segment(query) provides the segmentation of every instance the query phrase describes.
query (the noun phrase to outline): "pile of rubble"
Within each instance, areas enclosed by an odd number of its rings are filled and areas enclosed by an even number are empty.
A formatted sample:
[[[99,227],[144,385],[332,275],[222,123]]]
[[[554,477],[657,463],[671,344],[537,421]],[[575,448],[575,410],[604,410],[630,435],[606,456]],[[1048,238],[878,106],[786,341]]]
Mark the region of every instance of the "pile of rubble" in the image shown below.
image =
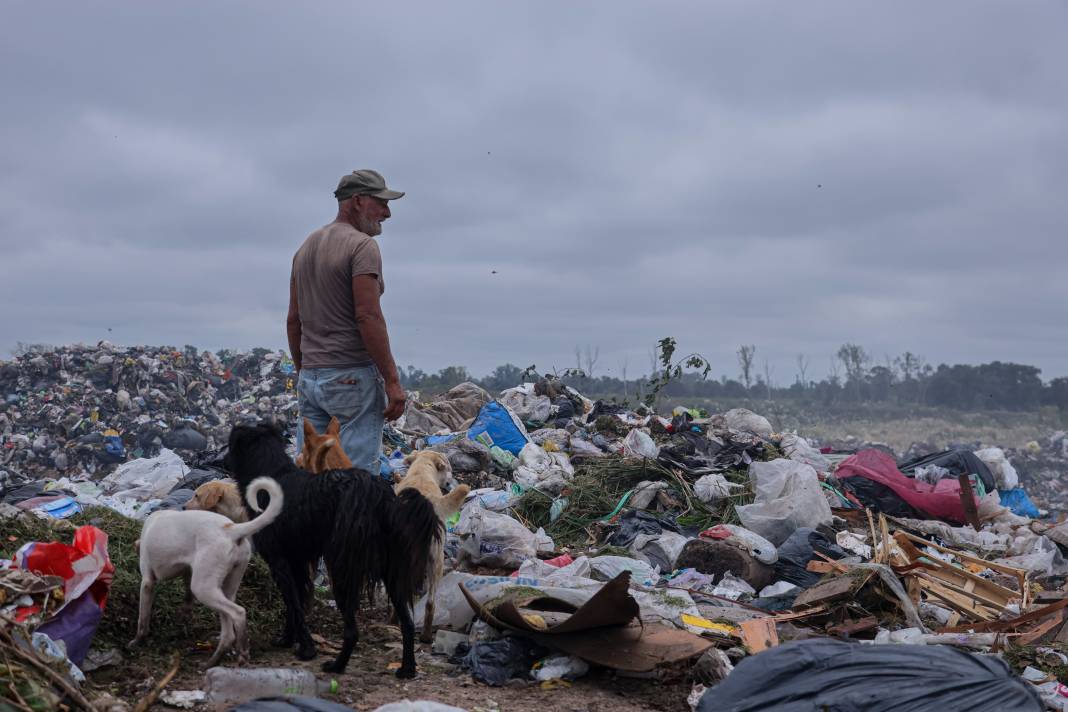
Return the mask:
[[[679,408],[666,417],[646,409],[591,400],[551,377],[493,394],[467,382],[425,403],[413,393],[402,418],[384,431],[383,475],[402,475],[410,452],[430,448],[447,455],[455,479],[473,490],[446,530],[446,572],[435,597],[433,654],[485,684],[562,684],[601,668],[623,675],[688,681],[694,710],[771,709],[790,700],[832,707],[908,693],[945,709],[1068,709],[1068,689],[1059,683],[1068,672],[1067,528],[1038,510],[1060,508],[1054,473],[1065,474],[1064,434],[1021,451],[981,448],[916,453],[900,462],[880,447],[847,452],[818,447],[796,433],[776,433],[768,420],[743,408],[717,414]],[[21,358],[16,369],[0,368],[0,391],[10,395],[2,426],[9,466],[22,479],[3,496],[8,504],[48,517],[62,517],[84,506],[103,505],[139,519],[157,507],[181,507],[199,482],[223,476],[218,452],[232,424],[247,418],[280,416],[295,424],[290,364],[282,356],[260,352],[223,359],[207,354],[102,346],[95,350],[68,349]],[[117,431],[125,462],[107,461],[106,440],[86,448],[81,437]],[[189,428],[204,436],[196,448],[168,447],[168,437]],[[145,425],[157,430],[148,448],[138,434]],[[428,606],[424,599],[415,606],[417,628]],[[946,686],[946,675],[968,683]]]

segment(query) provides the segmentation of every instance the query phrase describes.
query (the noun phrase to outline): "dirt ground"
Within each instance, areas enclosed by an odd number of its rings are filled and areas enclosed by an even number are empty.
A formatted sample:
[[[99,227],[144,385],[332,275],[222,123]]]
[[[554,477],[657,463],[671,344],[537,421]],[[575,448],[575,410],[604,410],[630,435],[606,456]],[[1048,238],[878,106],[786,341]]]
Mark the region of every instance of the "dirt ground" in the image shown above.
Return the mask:
[[[298,661],[291,652],[268,648],[265,641],[253,640],[252,667],[300,667],[314,672],[321,681],[338,680],[339,692],[326,698],[357,710],[372,710],[383,704],[403,700],[431,700],[479,712],[503,711],[543,712],[547,709],[579,712],[610,709],[616,712],[644,710],[688,711],[686,700],[691,685],[686,677],[690,665],[668,672],[658,680],[626,678],[604,669],[593,669],[587,676],[571,684],[544,689],[536,682],[516,681],[505,687],[491,687],[474,681],[470,674],[449,663],[445,656],[430,654],[430,645],[417,643],[418,676],[413,680],[398,680],[388,665],[399,661],[401,648],[399,628],[385,624],[383,610],[367,611],[361,618],[361,639],[344,675],[328,675],[319,669],[329,654],[321,644],[319,658],[306,662]],[[134,706],[169,668],[172,653],[158,650],[127,654],[123,665],[103,668],[87,675],[91,689],[108,692]],[[193,639],[183,651],[179,672],[166,690],[202,690],[204,665],[211,650]],[[321,614],[312,619],[312,631],[321,631],[328,642],[340,642],[335,621],[324,620]],[[176,709],[158,701],[149,709],[163,711]],[[234,666],[234,657],[228,657],[223,664]]]

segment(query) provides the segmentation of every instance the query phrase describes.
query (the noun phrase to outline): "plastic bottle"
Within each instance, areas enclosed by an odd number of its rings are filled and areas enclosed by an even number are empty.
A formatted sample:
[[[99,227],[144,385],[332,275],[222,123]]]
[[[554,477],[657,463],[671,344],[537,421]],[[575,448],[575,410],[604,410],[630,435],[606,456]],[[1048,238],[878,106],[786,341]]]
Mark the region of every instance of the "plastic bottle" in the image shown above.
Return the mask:
[[[312,672],[295,668],[242,668],[214,667],[206,671],[204,680],[205,690],[208,702],[215,705],[234,704],[262,697],[284,695],[314,697],[329,693],[336,693],[338,686],[337,680],[319,681]]]

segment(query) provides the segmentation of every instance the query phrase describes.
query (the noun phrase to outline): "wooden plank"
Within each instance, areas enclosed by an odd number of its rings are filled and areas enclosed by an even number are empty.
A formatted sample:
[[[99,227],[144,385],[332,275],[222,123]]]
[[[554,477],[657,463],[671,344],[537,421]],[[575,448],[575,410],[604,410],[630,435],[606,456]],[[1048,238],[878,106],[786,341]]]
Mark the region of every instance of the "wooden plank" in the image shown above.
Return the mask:
[[[798,607],[831,601],[849,596],[859,587],[858,578],[845,575],[823,582],[803,591],[794,602],[794,608]]]
[[[937,584],[928,583],[924,587],[925,592],[941,601],[951,608],[966,615],[971,619],[983,621],[994,621],[997,616],[996,612],[988,612],[975,601],[961,596],[952,591]]]
[[[894,534],[896,539],[899,535],[911,541],[934,549],[946,553],[952,554],[962,560],[982,565],[986,568],[1014,577],[1023,582],[1027,572],[1025,570],[985,560],[962,551],[957,550],[942,546],[904,531],[900,531]]]
[[[740,624],[739,628],[742,641],[751,654],[755,654],[772,647],[779,645],[779,641],[774,621],[768,617],[760,619],[751,619]]]
[[[777,622],[782,622],[811,617],[822,614],[827,613],[828,609],[827,606],[821,605],[801,611],[792,611],[771,616],[771,618]]]
[[[827,632],[832,635],[851,635],[878,627],[879,623],[878,619],[873,616],[869,616],[858,620],[848,620],[840,624],[831,626],[827,628]]]
[[[981,528],[974,492],[971,483],[969,475],[965,474],[958,475],[958,481],[960,485],[960,498],[967,522],[978,532]]]
[[[918,576],[925,579],[937,581],[947,588],[965,597],[973,599],[999,612],[1004,611],[1005,606],[997,601],[993,600],[974,590],[970,591],[949,581],[944,580],[940,580],[926,573],[920,573]]]
[[[1064,623],[1064,611],[1060,610],[1048,620],[1041,623],[1032,630],[1020,635],[1016,642],[1021,645],[1029,645],[1037,641],[1056,627]]]
[[[830,562],[817,560],[813,559],[806,564],[806,571],[823,574],[826,574],[836,570],[836,567]]]

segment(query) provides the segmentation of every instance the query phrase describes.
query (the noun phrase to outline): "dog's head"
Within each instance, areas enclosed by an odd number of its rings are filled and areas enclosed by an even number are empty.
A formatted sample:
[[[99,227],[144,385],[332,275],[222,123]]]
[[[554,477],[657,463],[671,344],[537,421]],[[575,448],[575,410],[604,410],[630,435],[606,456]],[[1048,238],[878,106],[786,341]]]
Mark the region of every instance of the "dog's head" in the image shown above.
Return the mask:
[[[432,471],[437,485],[443,491],[455,483],[450,462],[444,454],[430,450],[423,450],[410,453],[404,459],[405,464],[409,466],[409,472],[417,469]]]
[[[224,514],[218,509],[229,491],[236,493],[236,487],[233,483],[215,480],[203,484],[196,490],[192,499],[185,505],[185,509],[209,511]]]
[[[312,474],[317,474],[327,470],[348,469],[353,467],[352,463],[344,451],[340,443],[340,424],[336,417],[332,417],[324,434],[318,434],[310,420],[305,418],[303,422],[303,429],[304,435],[302,452],[297,457],[296,464]]]
[[[285,437],[282,429],[272,423],[262,423],[257,425],[239,425],[232,428],[229,438],[227,452],[223,462],[224,468],[233,475],[236,480],[243,485],[260,476],[269,475],[277,472],[286,466],[293,467],[287,453]]]

